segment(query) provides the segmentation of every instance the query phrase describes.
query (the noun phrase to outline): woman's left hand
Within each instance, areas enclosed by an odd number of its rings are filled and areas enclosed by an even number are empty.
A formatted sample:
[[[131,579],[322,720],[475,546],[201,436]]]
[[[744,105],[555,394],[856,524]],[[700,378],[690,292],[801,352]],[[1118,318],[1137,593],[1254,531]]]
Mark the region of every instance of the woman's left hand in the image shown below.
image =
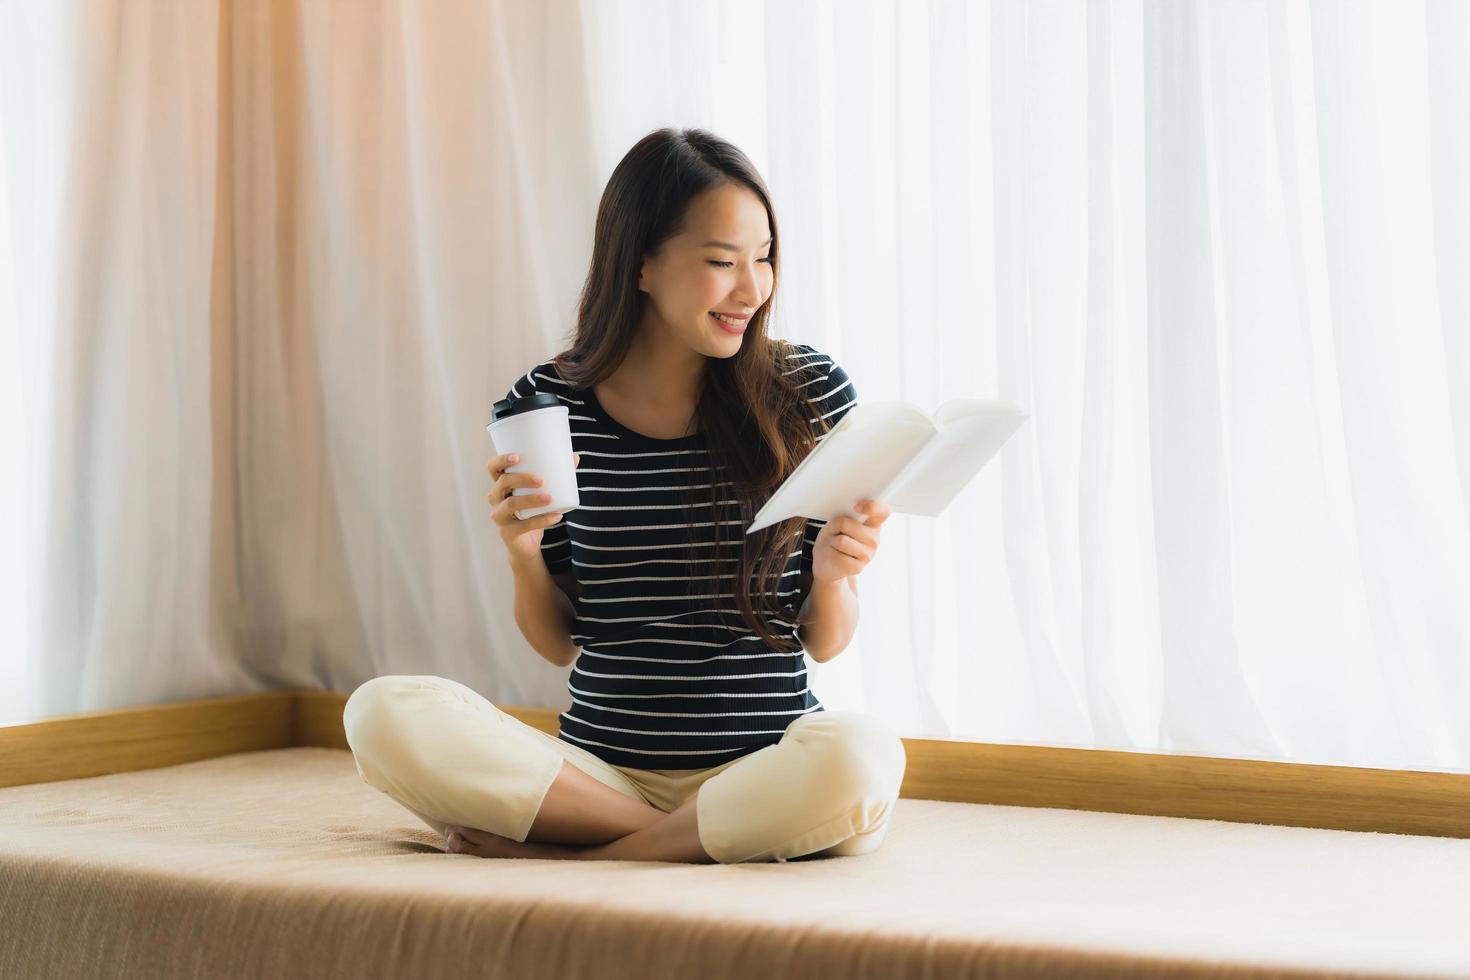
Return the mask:
[[[830,520],[820,530],[815,542],[813,554],[813,579],[817,582],[833,582],[861,573],[873,559],[879,544],[881,526],[892,513],[887,504],[877,500],[860,500],[856,509],[866,516],[866,524],[845,515]]]

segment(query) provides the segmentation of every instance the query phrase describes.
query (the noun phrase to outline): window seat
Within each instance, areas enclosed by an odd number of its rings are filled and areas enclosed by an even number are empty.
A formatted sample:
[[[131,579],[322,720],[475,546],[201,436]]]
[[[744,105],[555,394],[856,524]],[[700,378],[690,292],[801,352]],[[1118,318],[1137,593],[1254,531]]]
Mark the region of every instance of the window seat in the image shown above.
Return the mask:
[[[145,769],[0,787],[0,974],[9,977],[630,977],[1233,977],[1470,976],[1470,840],[1056,808],[900,798],[884,845],[873,854],[730,866],[480,858],[445,854],[434,834],[387,797],[361,782],[349,752],[328,746],[288,745]]]

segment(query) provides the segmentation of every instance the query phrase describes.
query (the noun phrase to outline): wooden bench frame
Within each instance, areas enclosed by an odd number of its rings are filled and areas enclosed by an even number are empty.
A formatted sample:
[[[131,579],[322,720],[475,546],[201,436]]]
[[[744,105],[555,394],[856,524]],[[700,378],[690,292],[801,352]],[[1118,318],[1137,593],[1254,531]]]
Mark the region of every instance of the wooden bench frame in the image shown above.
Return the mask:
[[[1315,765],[1243,759],[905,737],[908,764],[900,795],[906,798],[1088,810],[1320,828],[1462,838],[1470,837],[1470,774]],[[0,727],[0,787],[156,768],[236,753],[301,746],[347,749],[341,716],[348,694],[315,690],[280,690],[253,694],[166,703],[68,715]],[[554,709],[497,707],[552,736],[558,732],[558,714]]]

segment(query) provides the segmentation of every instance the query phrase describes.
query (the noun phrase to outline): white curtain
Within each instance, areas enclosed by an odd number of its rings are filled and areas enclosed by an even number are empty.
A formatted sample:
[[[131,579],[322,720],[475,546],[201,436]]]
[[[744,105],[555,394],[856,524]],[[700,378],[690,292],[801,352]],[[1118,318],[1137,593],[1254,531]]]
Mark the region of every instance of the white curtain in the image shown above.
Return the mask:
[[[1470,772],[1470,17],[1465,3],[839,2],[121,3],[50,4],[0,3],[0,505],[0,711],[11,718],[287,686],[351,687],[378,673],[439,672],[505,703],[565,708],[564,672],[540,661],[513,625],[511,577],[486,510],[487,408],[524,369],[566,346],[601,187],[628,146],[657,126],[704,126],[742,146],[769,181],[781,226],[784,275],[773,332],[832,352],[866,400],[902,398],[930,410],[951,397],[1006,397],[1032,412],[1027,425],[941,519],[891,518],[876,561],[860,578],[861,625],[849,649],[811,674],[826,705],[877,713],[906,735]]]

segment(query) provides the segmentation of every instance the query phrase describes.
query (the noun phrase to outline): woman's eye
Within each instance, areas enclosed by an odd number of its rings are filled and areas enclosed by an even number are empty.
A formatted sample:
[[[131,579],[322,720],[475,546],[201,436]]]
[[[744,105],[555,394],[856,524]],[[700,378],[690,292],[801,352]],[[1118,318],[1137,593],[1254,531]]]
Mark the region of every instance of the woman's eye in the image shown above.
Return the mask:
[[[722,268],[727,268],[733,265],[733,263],[728,261],[707,260],[712,265]],[[770,262],[772,261],[770,257],[766,257],[758,260],[762,262]]]

